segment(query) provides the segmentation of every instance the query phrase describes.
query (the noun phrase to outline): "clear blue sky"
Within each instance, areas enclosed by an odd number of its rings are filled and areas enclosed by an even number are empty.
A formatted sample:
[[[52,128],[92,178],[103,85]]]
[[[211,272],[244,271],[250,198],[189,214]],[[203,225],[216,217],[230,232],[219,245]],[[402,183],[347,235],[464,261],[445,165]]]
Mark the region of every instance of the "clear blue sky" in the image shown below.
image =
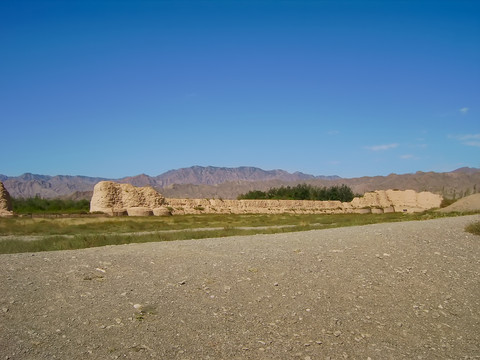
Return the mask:
[[[247,166],[346,177],[368,176],[421,171],[450,171],[463,166],[480,167],[480,1],[427,1],[241,0],[236,1],[168,0],[133,1],[71,0],[0,0],[0,174],[16,176],[26,172],[50,175],[65,174],[116,178],[144,173],[155,176],[168,170],[195,165],[228,167]]]

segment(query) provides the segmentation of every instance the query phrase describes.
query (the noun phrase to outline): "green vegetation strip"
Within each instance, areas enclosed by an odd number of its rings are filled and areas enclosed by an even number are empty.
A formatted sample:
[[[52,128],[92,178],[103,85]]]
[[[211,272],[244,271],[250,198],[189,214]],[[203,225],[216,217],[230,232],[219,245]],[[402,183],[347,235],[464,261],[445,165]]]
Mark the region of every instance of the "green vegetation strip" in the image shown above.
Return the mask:
[[[85,214],[89,212],[90,206],[90,201],[86,200],[77,200],[55,199],[44,199],[37,196],[33,198],[12,198],[12,203],[13,211],[17,214],[42,214],[46,213],[53,214],[69,214],[74,213],[76,214],[81,213]]]
[[[247,193],[239,195],[236,199],[264,199],[287,200],[317,200],[322,201],[335,200],[345,202],[351,202],[355,196],[360,196],[354,194],[351,188],[346,185],[328,187],[319,187],[307,184],[299,184],[293,187],[289,186],[282,186],[278,188],[272,188],[267,191],[254,190]]]
[[[209,214],[166,217],[143,217],[138,218],[124,217],[114,218],[106,217],[46,219],[24,218],[0,218],[0,253],[11,253],[68,250],[102,246],[136,243],[181,240],[224,237],[238,235],[268,234],[323,229],[335,227],[364,225],[385,222],[393,222],[413,220],[423,220],[462,214],[457,213],[449,214],[434,212],[426,212],[415,214],[392,213],[388,214],[353,214],[321,215],[315,214],[295,215],[291,214],[271,215],[213,215]],[[28,241],[28,237],[36,239]]]

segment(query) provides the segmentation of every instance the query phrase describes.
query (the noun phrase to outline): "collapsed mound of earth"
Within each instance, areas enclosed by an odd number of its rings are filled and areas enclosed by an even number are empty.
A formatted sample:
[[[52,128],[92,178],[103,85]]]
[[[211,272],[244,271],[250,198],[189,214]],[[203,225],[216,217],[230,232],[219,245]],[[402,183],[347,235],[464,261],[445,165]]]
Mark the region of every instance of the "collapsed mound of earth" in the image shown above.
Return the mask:
[[[460,199],[454,203],[438,211],[445,212],[454,212],[475,211],[479,211],[480,209],[480,193],[478,193]]]

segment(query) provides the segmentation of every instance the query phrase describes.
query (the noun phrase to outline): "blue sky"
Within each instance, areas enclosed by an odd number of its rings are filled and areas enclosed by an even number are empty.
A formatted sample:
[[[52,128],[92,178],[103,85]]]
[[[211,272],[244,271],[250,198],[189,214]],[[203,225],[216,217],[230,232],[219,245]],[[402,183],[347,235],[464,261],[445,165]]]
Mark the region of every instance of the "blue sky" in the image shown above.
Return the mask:
[[[0,0],[0,115],[1,131],[0,174],[15,176],[28,172],[50,175],[65,174],[116,178],[144,173],[154,176],[169,170],[195,165],[228,167],[245,166],[347,177],[399,174],[420,171],[450,171],[463,166],[480,167],[480,1],[342,1],[270,1],[264,0],[178,1]]]

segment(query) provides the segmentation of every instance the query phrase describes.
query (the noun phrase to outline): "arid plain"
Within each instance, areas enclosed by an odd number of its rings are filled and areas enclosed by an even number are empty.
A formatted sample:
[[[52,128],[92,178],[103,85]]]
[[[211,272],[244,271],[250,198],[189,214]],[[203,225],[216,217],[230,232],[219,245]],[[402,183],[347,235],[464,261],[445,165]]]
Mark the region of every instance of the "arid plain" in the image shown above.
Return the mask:
[[[464,227],[480,220],[480,216],[476,214],[417,221],[410,221],[268,235],[238,236],[222,238],[108,246],[78,250],[0,255],[0,354],[7,359],[251,359],[479,359],[480,348],[480,237],[466,232]],[[441,211],[479,211],[480,193],[459,200]]]
[[[423,221],[392,223],[294,233],[101,247],[82,250],[0,255],[0,334],[0,346],[4,359],[41,359],[46,358],[91,359],[327,359],[476,359],[480,351],[480,238],[464,231],[466,225],[479,219],[478,214]]]

